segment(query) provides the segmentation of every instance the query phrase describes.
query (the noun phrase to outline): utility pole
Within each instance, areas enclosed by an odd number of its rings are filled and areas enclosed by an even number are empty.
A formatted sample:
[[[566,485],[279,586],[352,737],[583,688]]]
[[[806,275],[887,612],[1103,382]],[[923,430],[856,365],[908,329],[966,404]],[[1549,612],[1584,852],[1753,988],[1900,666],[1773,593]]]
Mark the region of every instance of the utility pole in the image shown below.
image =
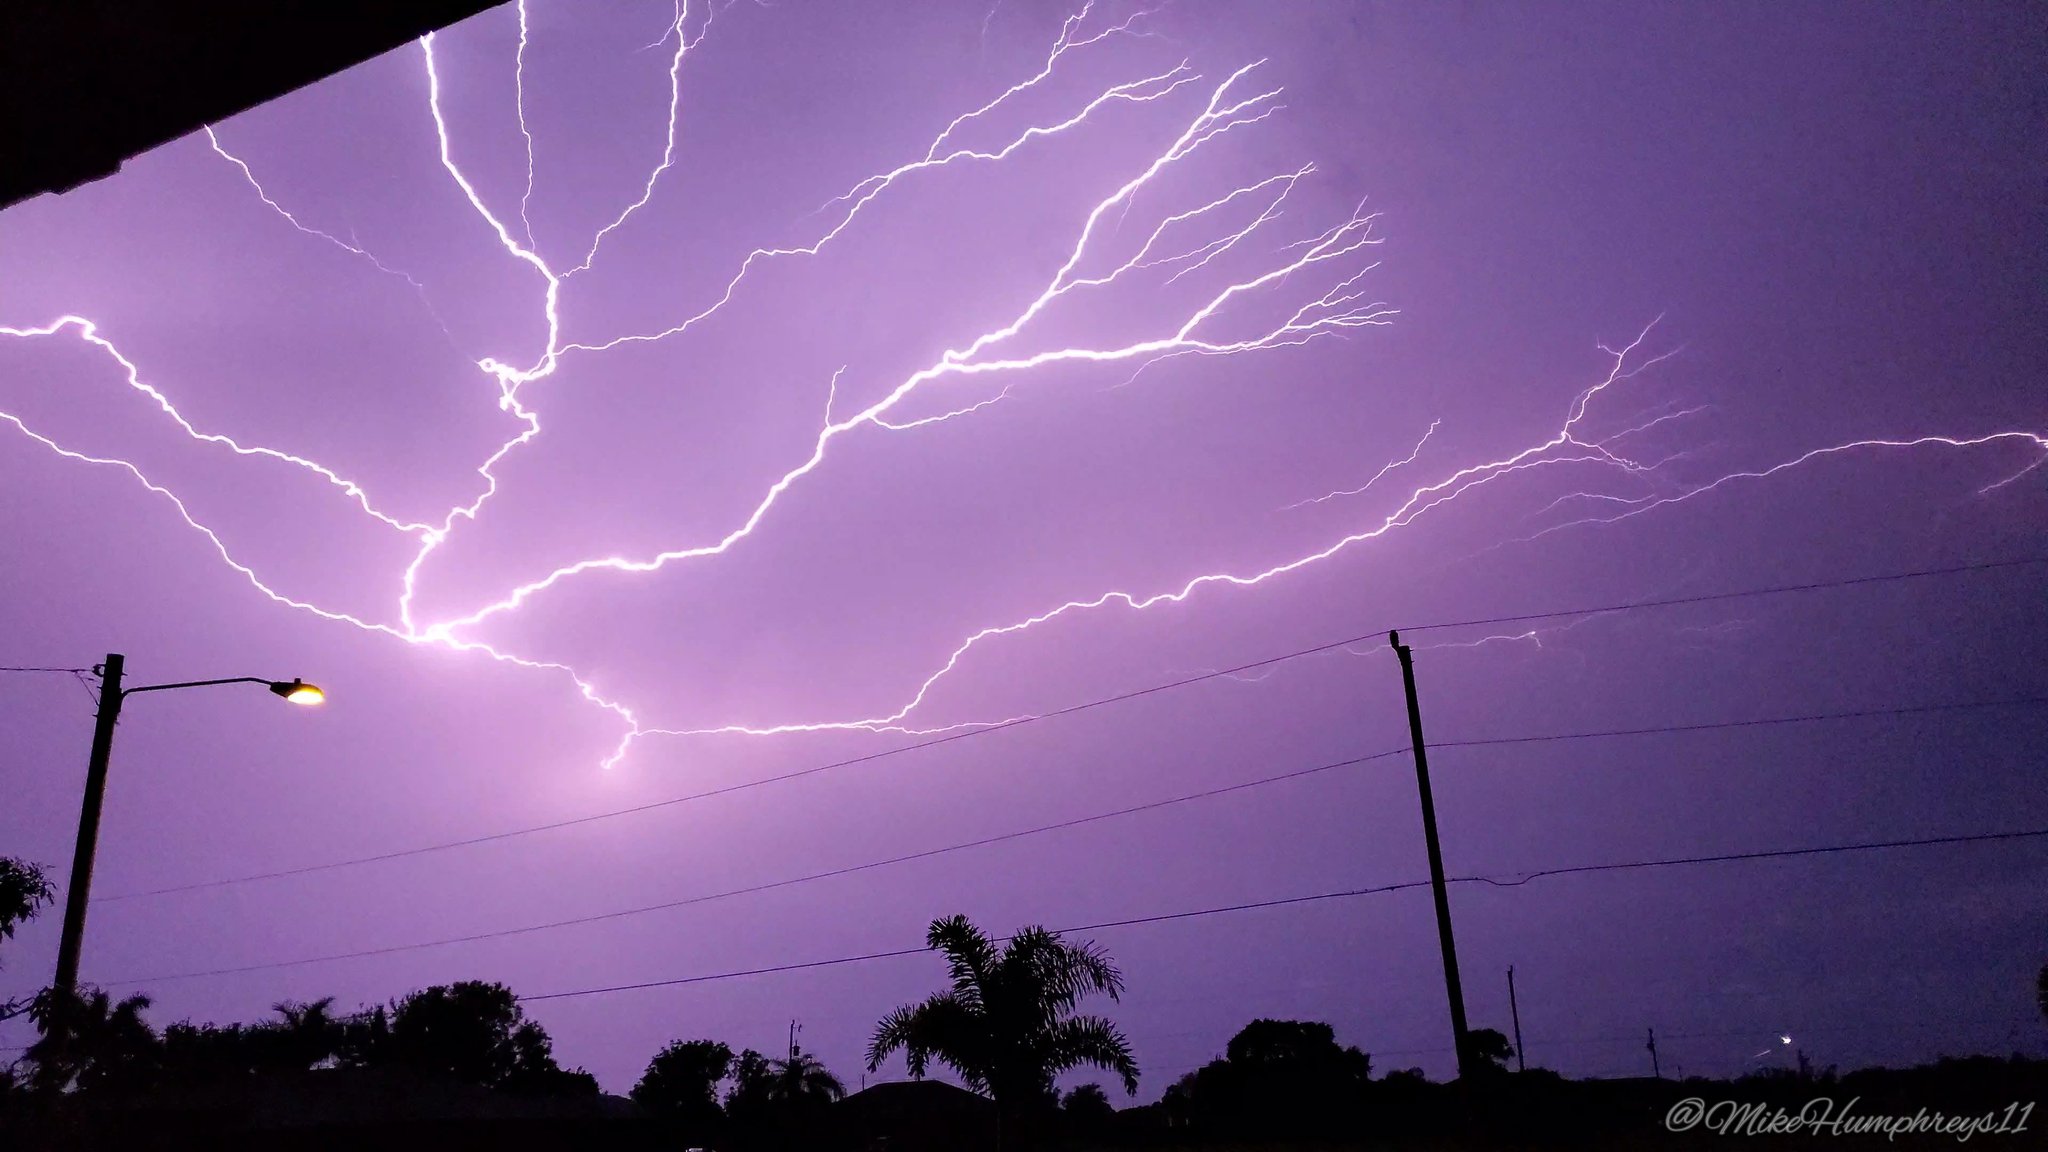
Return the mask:
[[[95,726],[65,907],[53,993],[61,1004],[74,999],[99,825],[116,722],[127,694],[243,684],[260,684],[287,701],[299,705],[318,705],[325,695],[317,686],[298,679],[284,681],[261,677],[240,676],[123,687],[124,656],[112,652],[93,670],[100,680]]]
[[[98,830],[115,725],[122,702],[123,654],[110,653],[95,671],[100,681],[96,720],[66,902],[54,988],[61,1002],[68,1001],[75,991]]]
[[[1514,1032],[1514,1042],[1518,1073],[1526,1070],[1522,1036],[1519,1025],[1519,1018],[1514,977],[1514,968],[1511,964],[1507,970],[1508,989],[1510,994],[1511,1014]]]
[[[1420,802],[1449,1004],[1460,1078],[1465,1078],[1472,1072],[1467,1021],[1455,949],[1420,716],[1410,648],[1399,643],[1397,632],[1390,631],[1389,640],[1399,659],[1403,675]]]
[[[789,1058],[793,1063],[797,1055],[797,1046],[795,1037],[800,1028],[800,1023],[795,1019],[791,1020],[789,1032]]]
[[[1653,1027],[1648,1032],[1648,1041],[1646,1046],[1653,1064],[1653,1074],[1655,1078],[1661,1079],[1661,1070],[1659,1065]]]

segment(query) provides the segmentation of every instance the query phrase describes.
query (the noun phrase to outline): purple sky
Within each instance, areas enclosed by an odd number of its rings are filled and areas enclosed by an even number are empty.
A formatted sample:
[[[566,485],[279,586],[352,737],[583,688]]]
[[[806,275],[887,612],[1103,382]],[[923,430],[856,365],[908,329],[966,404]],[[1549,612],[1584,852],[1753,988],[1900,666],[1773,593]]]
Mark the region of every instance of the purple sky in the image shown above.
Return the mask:
[[[395,861],[139,899],[122,894],[358,857],[626,808],[916,743],[915,731],[1002,721],[1395,626],[1963,564],[2048,553],[2040,288],[2047,279],[2042,11],[2015,6],[1182,4],[1090,11],[1046,78],[941,134],[1044,66],[1068,8],[970,5],[734,5],[687,13],[672,162],[580,273],[594,236],[638,200],[662,156],[676,39],[659,4],[531,4],[522,106],[532,145],[531,221],[511,6],[444,31],[432,45],[447,143],[482,212],[440,160],[423,51],[407,47],[215,127],[276,207],[201,133],[139,158],[117,177],[0,213],[0,411],[68,452],[127,462],[175,497],[250,577],[125,467],[66,460],[16,426],[0,426],[1,664],[88,664],[122,650],[135,683],[228,675],[305,676],[332,696],[318,712],[230,689],[131,700],[114,756],[83,978],[155,995],[154,1020],[255,1018],[282,997],[366,1002],[470,976],[538,994],[914,947],[932,916],[1061,927],[1425,877],[1413,778],[1404,756],[931,859],[566,929],[227,975],[154,979],[488,932],[764,884],[1404,747],[1399,670],[1382,642],[687,804]],[[1575,1075],[1646,1071],[1640,1035],[1654,1025],[1667,1072],[1739,1073],[1783,1031],[1823,1065],[2045,1047],[2030,996],[2048,910],[2048,843],[2036,840],[1463,886],[1451,898],[1473,1024],[1508,1028],[1505,967],[1515,964],[1530,1060]],[[2041,568],[2010,569],[1674,608],[1412,634],[1430,738],[1445,741],[2048,696]],[[2048,826],[2039,706],[1441,751],[1431,761],[1452,874]],[[1427,890],[1097,931],[1129,976],[1120,1007],[1152,1097],[1256,1015],[1325,1019],[1384,1067],[1452,1068]],[[679,1036],[779,1049],[788,1025],[851,1083],[874,1019],[937,986],[941,964],[917,957],[533,1004],[563,1058],[624,1092],[653,1050]],[[0,681],[0,852],[67,864],[92,710],[68,676]],[[476,469],[523,429],[500,384],[541,429],[495,464],[496,493],[420,562],[407,618],[399,598],[423,536],[486,491]],[[55,955],[54,912],[8,947],[0,994],[35,987]],[[648,571],[588,570],[489,612],[577,562],[710,549]],[[1230,575],[1140,610],[1121,600],[962,643],[1113,591],[1142,599]],[[129,379],[114,349],[198,431],[288,459],[195,440]],[[298,460],[358,482],[385,523]],[[551,364],[547,278],[561,283]]]

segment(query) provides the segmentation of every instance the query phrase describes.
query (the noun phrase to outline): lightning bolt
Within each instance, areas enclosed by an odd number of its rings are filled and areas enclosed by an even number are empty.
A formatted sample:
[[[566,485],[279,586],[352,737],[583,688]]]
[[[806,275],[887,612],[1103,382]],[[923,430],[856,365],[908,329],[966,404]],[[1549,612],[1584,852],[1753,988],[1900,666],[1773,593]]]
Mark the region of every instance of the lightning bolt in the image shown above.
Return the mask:
[[[274,448],[244,445],[228,435],[200,431],[177,408],[166,395],[143,380],[140,368],[99,332],[98,326],[91,320],[75,315],[66,315],[45,326],[25,328],[0,326],[0,336],[19,338],[48,338],[73,330],[81,340],[103,352],[119,366],[129,387],[148,398],[189,437],[203,443],[219,445],[240,456],[263,457],[284,462],[318,475],[351,498],[364,513],[387,526],[406,533],[421,534],[430,531],[427,525],[405,521],[378,510],[371,502],[367,491],[359,484],[311,460]],[[14,422],[25,431],[27,426]]]
[[[207,540],[222,562],[273,603],[416,645],[438,647],[564,678],[582,700],[615,716],[623,733],[602,764],[615,766],[643,736],[777,735],[834,730],[934,734],[1023,719],[915,720],[935,689],[985,646],[1109,608],[1141,612],[1186,602],[1196,595],[1259,587],[1357,549],[1493,484],[1540,473],[1599,473],[1638,486],[1634,493],[1591,489],[1567,494],[1544,511],[1579,498],[1616,509],[1547,526],[1527,540],[1582,526],[1608,525],[1847,452],[2030,445],[2041,457],[1980,492],[1996,492],[2048,461],[2048,437],[2025,431],[1853,441],[1814,449],[1770,466],[1682,485],[1663,470],[1683,453],[1645,460],[1620,445],[1705,410],[1664,405],[1611,434],[1586,432],[1592,405],[1673,353],[1643,350],[1655,322],[1622,348],[1606,348],[1608,372],[1572,397],[1557,428],[1501,456],[1441,471],[1312,550],[1240,571],[1203,571],[1164,589],[1111,589],[967,634],[892,709],[864,717],[656,727],[566,663],[510,652],[475,636],[490,622],[567,583],[600,573],[645,574],[726,554],[760,531],[789,492],[822,472],[847,436],[905,434],[955,419],[980,418],[1051,367],[1124,364],[1136,376],[1187,356],[1238,356],[1285,349],[1389,323],[1397,313],[1359,286],[1376,265],[1375,217],[1360,206],[1333,222],[1280,236],[1291,195],[1318,172],[1312,163],[1190,198],[1164,180],[1193,154],[1280,114],[1282,89],[1259,84],[1260,60],[1209,83],[1186,63],[1104,87],[1085,101],[975,147],[961,143],[1022,95],[1042,87],[1072,54],[1135,35],[1148,10],[1097,28],[1092,1],[1066,19],[1038,71],[938,125],[921,154],[869,175],[823,205],[807,243],[752,248],[710,300],[659,332],[566,340],[559,306],[568,280],[591,267],[606,239],[650,204],[677,157],[684,62],[705,41],[713,10],[692,28],[688,3],[679,1],[662,43],[674,36],[664,148],[634,199],[592,236],[579,264],[559,272],[537,249],[530,218],[535,173],[524,70],[531,28],[521,0],[514,100],[527,158],[516,236],[456,161],[432,34],[420,41],[440,166],[510,259],[537,280],[539,345],[523,357],[476,360],[515,429],[478,465],[476,493],[428,521],[383,511],[362,485],[308,458],[196,428],[89,319],[71,314],[39,327],[0,327],[0,336],[35,341],[72,334],[113,360],[123,380],[194,441],[315,474],[376,522],[419,545],[399,575],[393,619],[374,620],[312,604],[268,585],[173,493],[130,462],[69,448],[7,411],[0,420],[61,459],[125,472]],[[498,465],[542,436],[542,424],[521,391],[553,374],[564,358],[677,337],[720,312],[767,261],[818,257],[891,190],[968,165],[998,165],[1050,138],[1085,131],[1106,109],[1121,105],[1187,106],[1172,140],[1131,167],[1086,213],[1059,268],[1006,321],[958,342],[849,415],[837,414],[843,368],[830,377],[823,419],[809,450],[764,489],[745,516],[712,539],[626,555],[589,557],[546,571],[460,614],[422,621],[414,608],[421,574],[459,526],[477,521],[499,490]],[[1119,340],[1062,346],[1039,335],[1063,304],[1129,286],[1159,296],[1210,277],[1184,310]],[[299,230],[403,280],[425,301],[426,287],[357,244],[307,224],[278,202],[209,127],[211,149],[238,171],[264,205]],[[1290,509],[1373,495],[1390,475],[1412,476],[1440,422],[1433,421],[1405,457],[1389,460],[1360,484],[1286,506]],[[1133,244],[1124,229],[1141,195],[1158,220]],[[1541,641],[1534,633],[1470,642]]]

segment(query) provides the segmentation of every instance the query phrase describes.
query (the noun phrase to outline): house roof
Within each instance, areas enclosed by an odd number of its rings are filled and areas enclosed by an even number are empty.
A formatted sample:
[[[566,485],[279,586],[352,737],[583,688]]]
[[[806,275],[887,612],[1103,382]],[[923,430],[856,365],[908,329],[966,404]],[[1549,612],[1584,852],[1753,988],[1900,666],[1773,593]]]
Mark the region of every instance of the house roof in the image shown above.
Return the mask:
[[[952,1084],[935,1080],[879,1082],[846,1097],[840,1104],[841,1112],[857,1118],[879,1120],[914,1117],[941,1116],[958,1116],[978,1118],[993,1114],[995,1105],[990,1099]]]
[[[347,3],[282,3],[272,0],[13,0],[0,6],[0,173],[0,208],[43,192],[61,192],[114,173],[129,158],[341,70],[497,4],[503,0],[353,0]]]

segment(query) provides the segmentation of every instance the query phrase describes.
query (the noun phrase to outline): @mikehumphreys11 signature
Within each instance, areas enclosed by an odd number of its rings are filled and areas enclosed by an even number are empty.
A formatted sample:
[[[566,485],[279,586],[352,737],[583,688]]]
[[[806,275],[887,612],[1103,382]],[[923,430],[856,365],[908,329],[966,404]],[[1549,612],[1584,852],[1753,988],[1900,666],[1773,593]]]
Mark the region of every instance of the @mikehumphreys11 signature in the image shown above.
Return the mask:
[[[1687,1097],[1674,1104],[1665,1116],[1665,1125],[1673,1133],[1702,1129],[1726,1136],[1749,1136],[1806,1134],[1899,1136],[1928,1134],[1952,1136],[1961,1143],[1975,1136],[2016,1135],[2028,1131],[2028,1123],[2035,1102],[2018,1102],[1980,1114],[1948,1114],[1923,1108],[1913,1114],[1882,1114],[1857,1112],[1860,1096],[1841,1104],[1828,1097],[1815,1097],[1796,1111],[1762,1102],[1724,1100],[1711,1103],[1699,1097]]]

